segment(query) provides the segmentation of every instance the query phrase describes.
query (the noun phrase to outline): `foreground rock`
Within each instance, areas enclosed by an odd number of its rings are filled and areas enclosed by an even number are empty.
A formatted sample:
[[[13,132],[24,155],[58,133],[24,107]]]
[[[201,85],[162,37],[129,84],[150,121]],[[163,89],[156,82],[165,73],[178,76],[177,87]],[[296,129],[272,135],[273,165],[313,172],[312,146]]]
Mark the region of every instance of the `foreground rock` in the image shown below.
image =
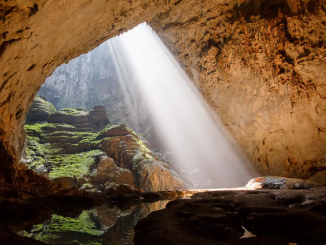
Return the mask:
[[[267,189],[308,189],[317,187],[321,187],[324,186],[320,184],[312,181],[305,180],[292,178],[278,177],[260,177],[250,180],[248,183],[245,187],[245,188],[252,189],[260,189],[258,188]]]
[[[255,244],[266,245],[287,245],[291,244],[310,245],[321,245],[326,243],[326,219],[325,215],[326,209],[326,189],[315,189],[313,190],[273,190],[247,191],[243,190],[235,191],[219,191],[194,194],[191,200],[178,200],[170,202],[164,210],[152,213],[146,218],[138,223],[135,228],[136,233],[134,241],[136,245],[168,245],[173,244],[202,245],[237,245]]]

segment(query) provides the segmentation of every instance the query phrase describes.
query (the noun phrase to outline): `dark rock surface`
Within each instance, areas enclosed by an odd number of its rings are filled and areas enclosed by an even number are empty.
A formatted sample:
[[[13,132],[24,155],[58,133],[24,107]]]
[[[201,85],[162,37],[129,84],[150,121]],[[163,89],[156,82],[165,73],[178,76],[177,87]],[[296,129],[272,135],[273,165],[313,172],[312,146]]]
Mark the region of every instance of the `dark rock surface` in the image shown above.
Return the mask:
[[[176,200],[169,203],[166,209],[152,213],[146,218],[140,221],[135,228],[136,235],[134,241],[136,245],[177,245],[181,244],[194,245],[208,244],[221,245],[244,245],[248,244],[281,245],[297,244],[304,245],[326,245],[326,189],[312,189],[310,190],[264,190],[246,191],[242,190],[234,191],[219,191],[194,194],[191,200]],[[245,232],[244,228],[256,236],[248,238],[241,238]]]

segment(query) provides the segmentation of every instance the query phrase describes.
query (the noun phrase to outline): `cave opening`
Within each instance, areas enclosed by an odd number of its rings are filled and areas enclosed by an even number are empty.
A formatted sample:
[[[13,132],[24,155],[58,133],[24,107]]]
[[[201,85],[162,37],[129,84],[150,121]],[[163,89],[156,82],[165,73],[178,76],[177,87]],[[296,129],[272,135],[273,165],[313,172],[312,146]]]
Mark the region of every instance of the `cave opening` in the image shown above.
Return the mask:
[[[325,0],[309,1],[226,0],[220,1],[175,0],[95,1],[38,0],[36,4],[23,0],[0,3],[1,26],[3,30],[0,40],[0,165],[0,243],[5,245],[28,244],[127,244],[156,245],[185,244],[189,245],[212,244],[326,244],[325,196],[326,171],[325,150],[325,30]],[[188,119],[189,110],[173,112],[169,109],[184,104],[179,102],[165,110],[162,105],[150,116],[152,109],[148,108],[148,117],[140,118],[137,110],[126,109],[138,105],[138,100],[131,97],[137,93],[139,100],[154,107],[153,100],[175,102],[173,95],[166,96],[149,89],[148,84],[140,85],[148,79],[137,72],[123,75],[128,76],[110,87],[110,92],[126,100],[115,107],[102,105],[108,82],[105,76],[94,77],[93,85],[83,88],[76,81],[69,87],[63,86],[58,94],[68,96],[75,104],[60,99],[61,108],[51,106],[49,96],[35,98],[32,109],[42,108],[41,116],[49,117],[47,123],[30,123],[25,126],[29,139],[25,142],[24,119],[37,91],[46,78],[61,64],[132,28],[147,20],[178,60],[173,70],[163,73],[176,74],[183,79],[185,74],[180,71],[178,63],[195,81],[201,94],[233,136],[250,159],[266,176],[252,180],[246,188],[208,191],[183,188],[182,176],[171,164],[160,161],[172,156],[184,163],[200,150],[186,150],[184,142],[201,128],[192,126],[184,140],[170,128],[166,131],[155,121],[166,122],[167,117]],[[122,71],[141,66],[142,57],[124,54],[124,49],[115,49],[117,67],[112,59],[112,75],[118,82],[117,69]],[[210,172],[197,182],[208,186],[215,177],[224,174],[219,179],[231,179],[238,176],[225,170],[218,172],[204,160],[200,159],[200,166],[190,167],[195,177],[199,177],[202,164],[208,164]],[[85,60],[75,70],[82,78],[88,68]],[[154,148],[153,129],[168,147],[159,144]],[[205,143],[215,142],[211,139],[205,142],[203,134],[199,134],[199,146],[207,150]],[[190,94],[192,83],[185,82],[182,95]],[[149,64],[145,73],[162,73]],[[159,92],[168,91],[180,94],[180,89],[164,89],[165,81]],[[235,154],[219,157],[228,161],[239,156]],[[179,146],[188,158],[178,157]],[[94,68],[101,67],[98,56],[94,56],[98,63],[92,63]],[[243,173],[237,164],[230,163],[238,173]],[[184,122],[176,128],[188,132]],[[21,152],[27,142],[27,159]],[[234,150],[233,143],[228,141],[226,149]],[[145,217],[148,212],[164,208]],[[166,110],[173,116],[163,116]],[[148,88],[149,94],[140,96]],[[208,117],[213,121],[218,124],[219,120]],[[129,91],[132,96],[122,96]],[[105,47],[106,54],[110,47]]]
[[[123,34],[107,41],[87,54],[81,56],[59,67],[45,82],[38,93],[31,110],[27,115],[26,128],[29,135],[27,150],[29,167],[66,186],[84,188],[90,183],[94,184],[94,175],[99,175],[101,152],[103,146],[95,146],[93,142],[96,137],[87,135],[104,129],[106,124],[123,126],[135,132],[148,149],[144,151],[139,148],[128,157],[116,156],[116,149],[112,150],[105,149],[103,154],[111,157],[117,166],[124,169],[127,176],[131,172],[134,176],[113,180],[126,184],[136,184],[148,191],[173,190],[183,188],[210,189],[243,187],[250,179],[259,176],[251,164],[228,134],[222,124],[206,103],[191,80],[151,27],[144,23]],[[154,157],[168,175],[163,175],[163,184],[154,183],[155,188],[149,186],[134,165],[135,160],[140,153],[144,156]],[[44,123],[67,124],[73,127],[71,131],[64,126],[54,125],[57,129],[48,130]],[[47,137],[41,136],[36,142],[30,137],[35,137],[35,124]],[[77,164],[76,159],[69,154],[92,156],[93,160],[78,158],[83,164]],[[45,119],[38,110],[42,107],[46,108],[49,119]],[[104,176],[102,180],[95,184],[94,189],[103,190]],[[118,140],[126,143],[127,150],[123,154],[132,149],[122,135]],[[41,154],[35,144],[39,144],[48,154]],[[99,117],[100,122],[92,122],[88,117]],[[169,178],[175,179],[172,185],[166,184]],[[86,147],[80,147],[87,141],[92,142]],[[108,115],[107,121],[103,118],[106,109]],[[101,106],[105,108],[103,112],[98,112]],[[36,124],[35,119],[44,124]],[[75,168],[85,169],[77,172]],[[91,128],[87,129],[92,124]]]
[[[248,161],[204,100],[191,80],[157,35],[147,24],[143,23],[128,32],[107,41],[87,54],[80,56],[57,68],[40,89],[26,117],[27,144],[25,164],[39,175],[52,180],[55,186],[64,189],[75,188],[89,195],[100,193],[112,194],[133,192],[139,194],[144,190],[148,192],[167,191],[159,194],[168,199],[177,197],[182,189],[217,189],[243,186],[257,174]],[[162,201],[140,205],[114,208],[107,204],[87,210],[72,218],[56,214],[42,223],[20,232],[20,236],[29,237],[47,243],[70,242],[74,239],[81,243],[90,240],[104,244],[116,242],[123,244],[133,244],[133,230],[138,221],[153,211],[163,209],[169,201]],[[110,202],[125,201],[123,196],[112,196]],[[148,198],[157,198],[156,193],[148,194]]]

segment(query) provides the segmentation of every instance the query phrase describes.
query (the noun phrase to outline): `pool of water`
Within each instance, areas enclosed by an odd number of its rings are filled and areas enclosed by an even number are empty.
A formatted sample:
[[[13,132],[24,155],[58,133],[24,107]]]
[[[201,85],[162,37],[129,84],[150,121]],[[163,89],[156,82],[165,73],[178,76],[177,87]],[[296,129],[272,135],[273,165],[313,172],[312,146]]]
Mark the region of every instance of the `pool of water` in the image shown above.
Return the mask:
[[[150,213],[154,211],[164,209],[169,201],[160,201],[152,203],[144,203],[125,206],[117,206],[113,204],[105,204],[88,210],[84,210],[78,217],[66,217],[54,214],[51,219],[47,220],[40,224],[34,225],[31,230],[19,232],[19,235],[29,237],[43,242],[49,244],[62,244],[85,245],[108,245],[133,244],[134,228],[138,221],[144,218]]]

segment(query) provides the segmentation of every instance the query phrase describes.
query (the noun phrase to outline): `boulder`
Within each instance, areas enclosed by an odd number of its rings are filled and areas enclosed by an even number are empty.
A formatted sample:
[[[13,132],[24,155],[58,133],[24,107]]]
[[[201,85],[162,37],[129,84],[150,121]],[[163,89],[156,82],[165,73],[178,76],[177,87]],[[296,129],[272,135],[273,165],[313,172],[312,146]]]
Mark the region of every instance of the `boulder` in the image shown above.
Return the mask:
[[[64,108],[59,111],[55,112],[56,113],[51,114],[48,120],[49,123],[57,123],[76,124],[87,123],[89,120],[88,113],[83,111],[80,111],[75,109],[69,108]]]
[[[322,185],[315,182],[310,181],[306,180],[292,178],[278,177],[261,177],[250,180],[248,183],[245,187],[251,189],[261,189],[259,188],[266,189],[308,189],[317,187],[321,187]]]
[[[104,106],[94,106],[89,112],[89,123],[95,126],[96,127],[103,128],[108,124],[110,123],[107,113]]]
[[[28,112],[26,118],[26,124],[33,124],[42,122],[46,122],[51,114],[56,112],[56,110],[54,106],[43,97],[40,97],[36,96],[33,103]]]
[[[87,112],[80,108],[65,108],[60,110],[55,113],[51,114],[47,121],[50,123],[57,123],[64,124],[77,125],[81,128],[97,129],[99,130],[103,129],[106,125],[110,123],[108,116],[104,107],[102,106],[95,106],[91,111]]]
[[[134,183],[134,177],[131,171],[128,169],[121,168],[116,165],[113,159],[106,156],[101,156],[97,167],[91,178],[92,182],[100,183],[107,182],[114,182],[118,184],[130,184],[130,185]]]
[[[162,191],[175,190],[184,188],[184,183],[178,174],[164,167],[163,163],[159,162],[152,158],[153,159],[144,159],[142,163],[138,164],[137,169],[138,174],[140,183],[139,182],[140,187],[147,191]]]

